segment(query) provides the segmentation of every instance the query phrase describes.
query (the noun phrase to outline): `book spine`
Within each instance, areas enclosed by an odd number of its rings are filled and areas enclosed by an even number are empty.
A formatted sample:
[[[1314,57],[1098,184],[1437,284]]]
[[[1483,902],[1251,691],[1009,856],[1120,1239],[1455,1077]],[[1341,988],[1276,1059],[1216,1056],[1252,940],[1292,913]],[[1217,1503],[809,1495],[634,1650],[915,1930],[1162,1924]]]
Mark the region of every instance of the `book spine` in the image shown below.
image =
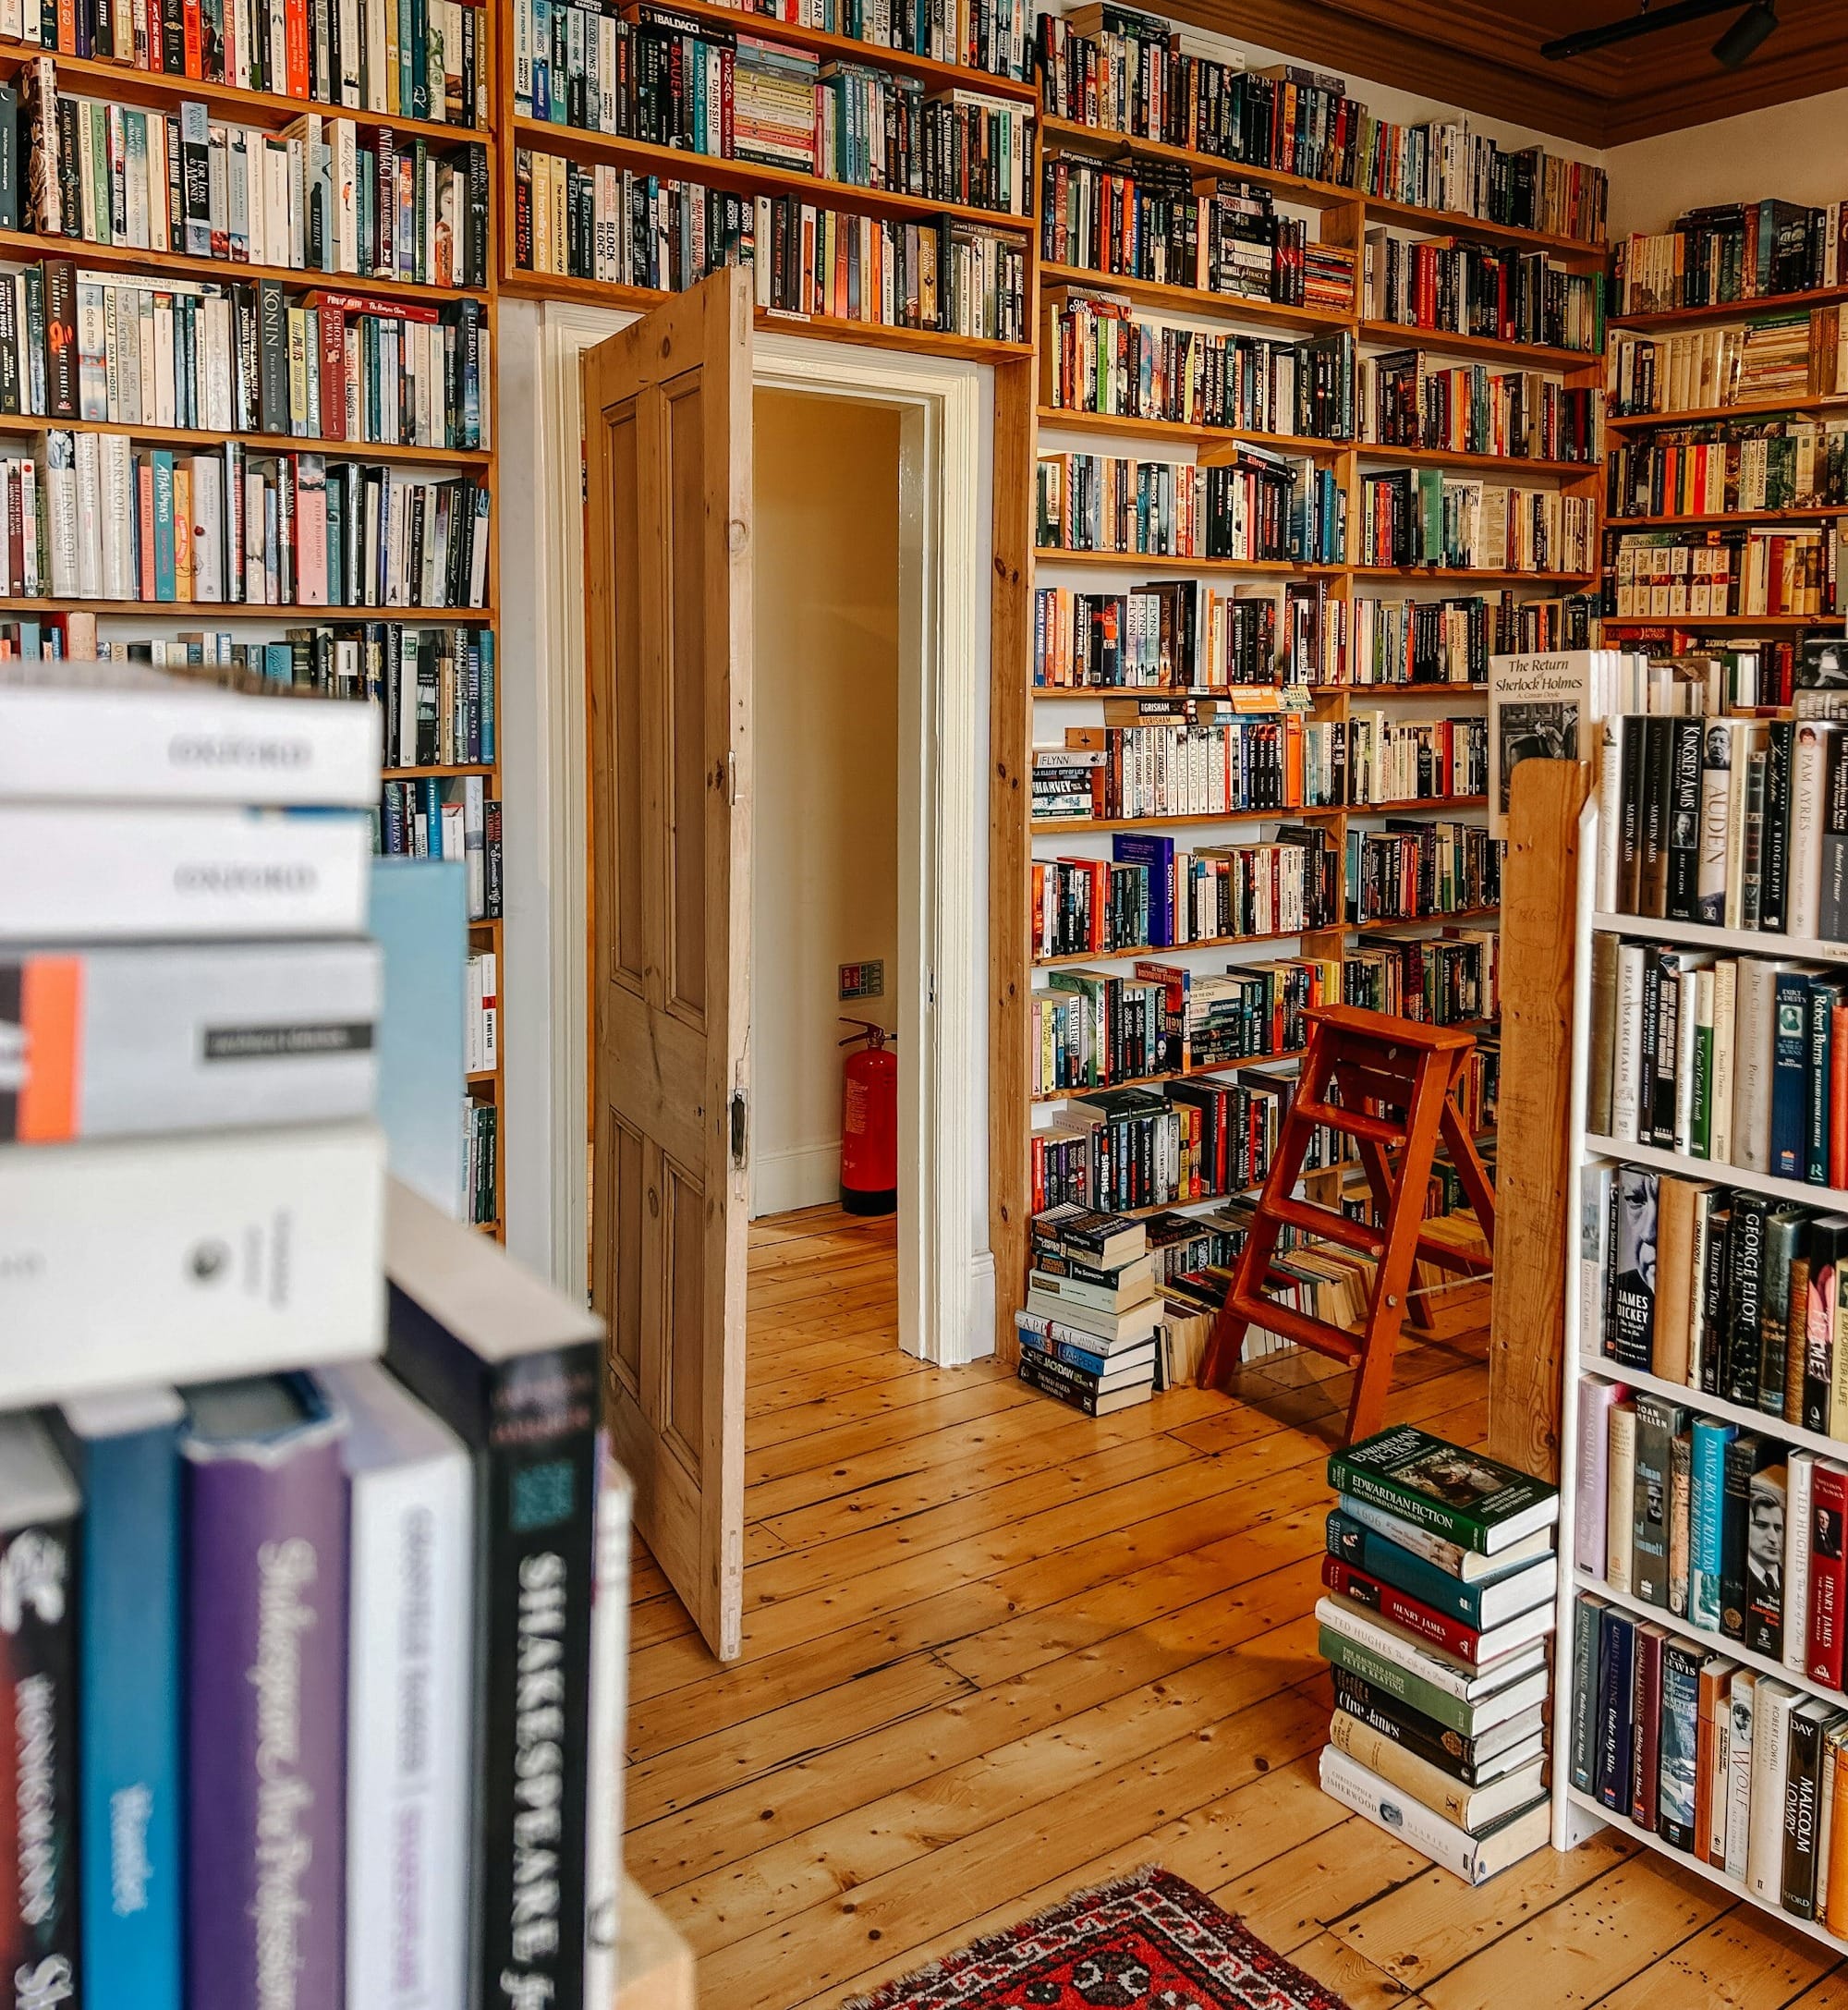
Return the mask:
[[[0,1582],[8,1588],[6,1625],[0,1628],[0,1719],[6,1726],[6,1760],[0,1772],[0,1838],[6,1845],[6,1894],[0,1903],[0,1967],[17,2004],[53,2004],[78,2000],[82,1961],[77,1841],[79,1824],[78,1524],[62,1517],[7,1530],[0,1556]]]
[[[176,1426],[90,1440],[85,1449],[81,1612],[81,1848],[84,1983],[91,2002],[134,2004],[140,2010],[181,2010],[182,2001],[179,1468]]]
[[[1452,1732],[1469,1733],[1474,1714],[1466,1701],[1427,1682],[1409,1668],[1323,1621],[1319,1627],[1318,1654],[1337,1669],[1346,1672]]]
[[[344,1692],[346,1643],[346,1504],[337,1433],[328,1428],[281,1452],[267,1445],[250,1456],[196,1456],[188,1439],[186,1489],[188,1807],[187,1900],[188,2010],[245,2010],[274,1992],[274,1976],[287,1975],[297,2002],[339,2003],[344,1983]]]
[[[1474,1662],[1478,1656],[1478,1634],[1401,1592],[1395,1588],[1331,1556],[1324,1558],[1322,1579],[1327,1589],[1380,1613],[1380,1616],[1416,1634],[1452,1653]]]

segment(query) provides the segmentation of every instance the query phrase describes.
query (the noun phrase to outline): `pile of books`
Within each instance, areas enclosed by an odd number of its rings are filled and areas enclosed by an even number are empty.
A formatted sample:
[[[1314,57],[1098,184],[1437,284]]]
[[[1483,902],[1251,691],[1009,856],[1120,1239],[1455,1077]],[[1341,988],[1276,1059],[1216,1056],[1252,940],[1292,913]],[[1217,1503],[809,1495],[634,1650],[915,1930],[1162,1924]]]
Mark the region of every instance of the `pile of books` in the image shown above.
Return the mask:
[[[1142,1221],[1095,1212],[1067,1202],[1040,1214],[1033,1220],[1028,1304],[1015,1316],[1020,1348],[1019,1380],[1096,1418],[1148,1401],[1158,1382],[1157,1328],[1163,1310]]]
[[[30,1906],[0,1908],[0,1966],[28,2000],[171,2009],[262,2003],[285,1975],[292,2003],[377,2002],[381,1978],[431,2003],[459,2004],[505,1987],[530,2001],[609,2001],[610,1980],[587,1944],[588,1914],[614,1898],[619,1687],[627,1492],[600,1456],[601,1329],[463,1224],[386,1179],[384,1137],[373,1120],[383,960],[366,932],[380,724],[373,709],[326,698],[246,695],[140,664],[0,664],[0,1578],[20,1590],[0,1620],[0,1722],[18,1728],[22,1759],[0,1777],[0,1833],[20,1841]],[[526,1696],[543,1670],[544,1732]]]
[[[1842,1934],[1848,1930],[1848,1704],[1793,1687],[1590,1593],[1581,1593],[1574,1612],[1574,1709],[1571,1749],[1572,1785],[1611,1811],[1736,1879],[1757,1901]]]
[[[1319,1765],[1323,1791],[1476,1885],[1546,1845],[1550,1833],[1545,1710],[1550,1686],[1547,1642],[1555,1626],[1557,1491],[1548,1484],[1410,1426],[1380,1432],[1331,1457],[1328,1478],[1342,1498],[1328,1518],[1323,1598],[1317,1606],[1320,1651],[1332,1666],[1336,1708]]]

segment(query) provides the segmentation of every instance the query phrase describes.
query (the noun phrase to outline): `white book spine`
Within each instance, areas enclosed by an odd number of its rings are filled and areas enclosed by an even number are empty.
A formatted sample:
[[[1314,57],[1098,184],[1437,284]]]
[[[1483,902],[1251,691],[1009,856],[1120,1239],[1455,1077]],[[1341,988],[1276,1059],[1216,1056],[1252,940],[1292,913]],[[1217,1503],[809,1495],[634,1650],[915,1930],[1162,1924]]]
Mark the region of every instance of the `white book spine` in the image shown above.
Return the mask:
[[[223,562],[225,520],[224,517],[221,465],[213,456],[198,456],[191,460],[191,504],[193,518],[194,598],[200,603],[217,603],[225,600]]]
[[[1603,1575],[1604,1563],[1611,1408],[1618,1395],[1617,1385],[1588,1376],[1580,1383],[1578,1411],[1578,1506],[1575,1526],[1575,1560],[1579,1568],[1598,1577]]]
[[[349,1629],[346,2010],[394,2010],[463,2002],[467,1999],[470,1709],[470,1627],[473,1504],[469,1460],[458,1442],[451,1455],[353,1475],[351,1489],[350,1602],[367,1623]]]
[[[1789,1720],[1798,1694],[1781,1683],[1766,1677],[1757,1685],[1750,1762],[1750,1805],[1745,1882],[1751,1895],[1776,1909],[1781,1906],[1785,1785],[1788,1778]]]
[[[79,517],[74,437],[69,432],[55,432],[46,435],[45,483],[49,516],[49,552],[52,595],[63,598],[81,598],[79,566]]]
[[[1693,1133],[1695,1057],[1697,1033],[1697,1002],[1699,972],[1686,968],[1677,977],[1678,999],[1674,1118],[1675,1149],[1684,1152],[1689,1150]]]
[[[379,727],[373,708],[340,700],[277,700],[199,687],[172,695],[127,689],[97,691],[0,685],[0,801],[56,797],[93,802],[128,800],[371,809],[378,794]]]
[[[1817,723],[1805,721],[1796,725],[1792,783],[1787,930],[1792,938],[1812,938],[1818,932],[1820,913],[1822,812],[1829,731]]]
[[[1619,1402],[1610,1409],[1606,1504],[1606,1581],[1613,1591],[1627,1594],[1632,1590],[1634,1490],[1636,1417],[1634,1407]]]
[[[137,593],[133,542],[135,526],[134,492],[131,444],[127,434],[110,434],[102,439],[102,479],[103,511],[103,597],[114,601],[131,600]]]
[[[1483,1674],[1417,1639],[1344,1598],[1324,1597],[1317,1603],[1317,1620],[1343,1634],[1370,1651],[1394,1660],[1416,1676],[1461,1700],[1471,1700],[1500,1687],[1502,1678],[1497,1670]]]
[[[111,1143],[41,1145],[0,1154],[0,1404],[16,1408],[111,1387],[203,1381],[377,1355],[383,1340],[383,1136],[369,1121]]]
[[[1770,1146],[1772,1042],[1775,1016],[1775,966],[1768,960],[1749,956],[1741,959],[1738,973],[1737,1031],[1734,1057],[1736,1075],[1732,1115],[1733,1161],[1742,1169],[1765,1173],[1769,1170]]]
[[[1646,953],[1640,945],[1625,943],[1619,948],[1612,1079],[1611,1135],[1620,1141],[1636,1141],[1642,1071],[1642,1005]]]
[[[1782,1614],[1782,1663],[1788,1671],[1801,1678],[1806,1668],[1807,1631],[1811,1544],[1811,1509],[1816,1453],[1794,1448],[1787,1454],[1786,1552]]]
[[[1618,911],[1621,868],[1620,860],[1622,767],[1620,722],[1612,716],[1599,722],[1599,832],[1597,864],[1597,909],[1609,915]]]
[[[371,851],[369,822],[358,814],[304,815],[213,809],[187,810],[0,805],[0,938],[53,943],[147,937],[302,936],[358,932],[365,926]]]
[[[1332,1747],[1324,1747],[1319,1760],[1320,1783],[1325,1793],[1472,1885],[1483,1883],[1499,1866],[1485,1858],[1482,1842],[1410,1796],[1393,1791],[1387,1784]]]
[[[596,1527],[596,1557],[590,1650],[589,1787],[586,1848],[586,1932],[584,2004],[596,2006],[614,2002],[615,1948],[619,1930],[623,1876],[623,1789],[628,1632],[628,1590],[632,1488],[604,1439],[600,1439]]]
[[[1743,1882],[1746,1873],[1751,1818],[1755,1705],[1758,1677],[1754,1670],[1742,1669],[1732,1675],[1729,1706],[1729,1778],[1726,1813],[1724,1867],[1729,1876]]]
[[[1734,1131],[1733,1113],[1735,1090],[1734,1044],[1736,1036],[1738,964],[1729,957],[1716,964],[1714,977],[1713,1031],[1713,1069],[1709,1119],[1709,1159],[1720,1164],[1732,1163]]]
[[[75,436],[76,485],[78,510],[77,541],[78,592],[89,601],[103,597],[103,500],[97,432],[84,431]]]

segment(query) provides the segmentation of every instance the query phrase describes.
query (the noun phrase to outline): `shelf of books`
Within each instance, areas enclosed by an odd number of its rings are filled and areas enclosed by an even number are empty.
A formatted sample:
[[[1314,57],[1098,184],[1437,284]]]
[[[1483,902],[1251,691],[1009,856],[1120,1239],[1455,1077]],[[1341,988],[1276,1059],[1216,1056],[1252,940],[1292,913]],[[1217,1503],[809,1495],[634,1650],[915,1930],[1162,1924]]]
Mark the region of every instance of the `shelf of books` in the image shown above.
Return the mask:
[[[1258,73],[1185,53],[1161,22],[1093,6],[1037,20],[1040,101],[1030,690],[1032,723],[1029,1214],[1070,1204],[1146,1217],[1158,1275],[1198,1284],[1209,1304],[1243,1237],[1244,1196],[1263,1180],[1309,1005],[1340,1001],[1481,1029],[1467,1115],[1473,1131],[1492,1134],[1498,1070],[1500,847],[1487,834],[1487,667],[1493,653],[1592,645],[1602,497],[1603,178],[1574,162],[1504,152],[1461,127],[1377,122],[1334,79],[1290,68]],[[1322,1199],[1362,1199],[1346,1166],[1311,1176]],[[1028,1315],[1046,1315],[1042,1237],[1029,1255]],[[1507,305],[1487,323],[1462,306],[1492,281]],[[1442,1175],[1430,1204],[1455,1203]]]
[[[1568,1265],[1562,1545],[1572,1570],[1561,1591],[1554,1720],[1571,1739],[1553,1783],[1557,1843],[1611,1822],[1841,1952],[1848,1946],[1848,1705],[1843,1669],[1848,1468],[1848,919],[1840,893],[1847,832],[1829,806],[1848,752],[1828,690],[1800,689],[1784,708],[1738,705],[1719,676],[1689,674],[1657,687],[1653,710],[1604,721],[1599,787],[1582,818],[1573,1077],[1571,1217],[1581,1225]]]
[[[499,1030],[501,856],[494,542],[496,298],[492,174],[492,38],[480,7],[432,0],[415,39],[317,6],[288,17],[245,10],[207,26],[176,12],[150,36],[129,9],[83,0],[53,15],[0,12],[0,495],[12,533],[0,541],[0,653],[142,657],[240,685],[323,691],[378,705],[385,768],[374,842],[383,851],[456,857],[467,876],[471,1049],[464,1122],[479,1225],[499,1234],[505,1158]]]
[[[570,9],[504,0],[500,120],[509,151],[501,199],[503,292],[641,310],[727,263],[752,267],[760,327],[988,361],[1030,353],[1035,139],[1028,12],[1023,1],[968,0],[939,11],[905,8],[874,18],[850,0],[770,7],[643,4],[584,21]]]

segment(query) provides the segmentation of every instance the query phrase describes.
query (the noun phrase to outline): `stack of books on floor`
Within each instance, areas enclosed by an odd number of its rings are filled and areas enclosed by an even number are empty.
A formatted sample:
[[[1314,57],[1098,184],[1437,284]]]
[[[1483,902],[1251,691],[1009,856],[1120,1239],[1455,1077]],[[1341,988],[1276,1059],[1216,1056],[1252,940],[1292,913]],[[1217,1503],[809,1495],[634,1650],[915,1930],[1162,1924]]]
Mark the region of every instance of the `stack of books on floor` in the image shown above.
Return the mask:
[[[1096,1418],[1147,1401],[1168,1379],[1160,1372],[1158,1332],[1162,1308],[1143,1221],[1119,1215],[1097,1213],[1067,1201],[1033,1218],[1028,1304],[1015,1316],[1021,1351],[1016,1373],[1022,1382]]]
[[[383,966],[365,932],[371,868],[367,811],[379,786],[377,714],[337,700],[244,695],[134,664],[0,664],[0,1719],[18,1754],[0,1773],[0,1833],[18,1846],[23,1904],[0,1904],[0,1967],[23,2003],[224,2010],[275,2004],[610,2001],[608,1967],[586,1928],[616,1901],[615,1796],[622,1601],[591,1596],[627,1560],[626,1489],[600,1461],[601,1329],[466,1226],[386,1178],[386,1139],[373,1119]]]
[[[1547,1845],[1551,1816],[1548,1785],[1548,1640],[1556,1624],[1558,1492],[1550,1485],[1410,1426],[1382,1431],[1331,1457],[1328,1477],[1342,1497],[1328,1521],[1323,1598],[1317,1606],[1320,1652],[1331,1664],[1336,1706],[1319,1768],[1324,1791],[1475,1885]]]

